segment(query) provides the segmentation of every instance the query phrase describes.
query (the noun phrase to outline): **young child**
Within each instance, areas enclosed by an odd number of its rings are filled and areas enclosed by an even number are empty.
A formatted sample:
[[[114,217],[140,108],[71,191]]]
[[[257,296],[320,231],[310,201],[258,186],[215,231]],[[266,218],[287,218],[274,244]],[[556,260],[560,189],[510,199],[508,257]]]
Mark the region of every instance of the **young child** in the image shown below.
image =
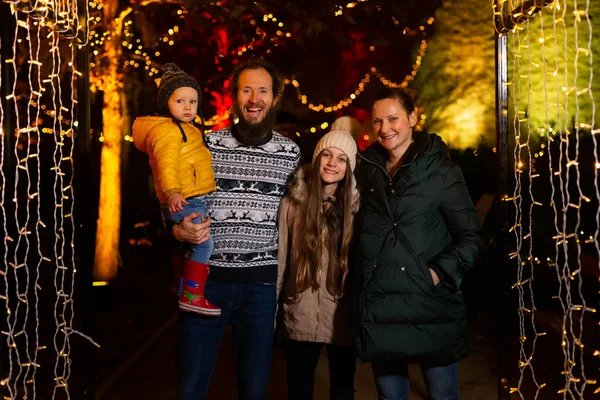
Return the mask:
[[[317,144],[311,165],[299,170],[292,181],[288,195],[282,199],[279,217],[278,293],[280,316],[277,326],[279,335],[286,337],[285,348],[287,368],[288,400],[313,400],[315,372],[323,345],[327,347],[330,376],[330,399],[354,399],[355,350],[352,345],[352,325],[350,315],[351,300],[347,292],[348,258],[354,215],[358,209],[359,199],[353,172],[356,164],[357,146],[349,131],[353,120],[349,117],[341,117],[332,124],[331,130]]]
[[[158,116],[148,116],[136,118],[133,127],[133,137],[135,146],[141,151],[148,153],[157,196],[160,202],[165,222],[173,224],[178,223],[187,215],[193,212],[200,212],[204,218],[207,214],[206,195],[216,189],[211,155],[205,144],[204,132],[198,129],[193,123],[198,111],[201,94],[201,88],[197,81],[173,64],[169,63],[164,66],[158,89],[157,108]],[[209,272],[208,262],[214,248],[214,244],[211,237],[208,241],[198,245],[182,244],[181,249],[184,253],[183,270],[183,277],[180,283],[179,309],[186,311],[190,311],[205,315],[219,316],[222,310],[207,301],[204,295],[204,288]]]

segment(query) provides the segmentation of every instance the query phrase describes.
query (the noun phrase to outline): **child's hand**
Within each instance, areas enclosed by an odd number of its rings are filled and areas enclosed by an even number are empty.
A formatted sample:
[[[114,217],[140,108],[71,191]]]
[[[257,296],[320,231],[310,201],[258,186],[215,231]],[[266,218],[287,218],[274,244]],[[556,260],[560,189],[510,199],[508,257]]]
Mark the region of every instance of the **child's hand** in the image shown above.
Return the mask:
[[[188,202],[184,199],[180,193],[172,193],[168,198],[168,202],[169,210],[171,213],[175,213],[183,210],[183,206],[182,203],[188,206]]]

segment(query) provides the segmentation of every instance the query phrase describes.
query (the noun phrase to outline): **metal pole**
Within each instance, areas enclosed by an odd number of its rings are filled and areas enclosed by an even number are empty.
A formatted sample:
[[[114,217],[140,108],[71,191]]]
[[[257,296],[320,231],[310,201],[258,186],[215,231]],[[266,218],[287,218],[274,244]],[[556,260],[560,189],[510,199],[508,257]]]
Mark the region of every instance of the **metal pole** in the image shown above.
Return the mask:
[[[500,36],[496,35],[495,43],[496,85],[496,143],[498,158],[498,192],[500,201],[507,193],[508,157],[508,73],[507,59],[508,54],[507,37],[504,35]]]
[[[508,230],[508,209],[507,204],[504,200],[508,191],[508,175],[509,171],[508,162],[509,155],[508,150],[508,71],[508,44],[506,35],[495,34],[495,42],[496,88],[495,92],[496,118],[496,141],[497,161],[496,165],[497,171],[497,193],[495,200],[500,214],[500,222],[497,234],[497,256],[500,279],[500,289],[498,307],[496,311],[502,314],[494,320],[507,321],[509,310],[505,310],[510,303],[506,297],[504,285],[505,280],[502,276],[505,272],[504,264],[507,256],[502,252],[506,249],[505,241]],[[500,322],[498,329],[499,351],[498,362],[499,366],[498,387],[498,399],[502,399],[503,375],[508,373],[507,362],[503,357],[505,341],[502,339],[509,333],[501,331],[506,328],[504,323]]]

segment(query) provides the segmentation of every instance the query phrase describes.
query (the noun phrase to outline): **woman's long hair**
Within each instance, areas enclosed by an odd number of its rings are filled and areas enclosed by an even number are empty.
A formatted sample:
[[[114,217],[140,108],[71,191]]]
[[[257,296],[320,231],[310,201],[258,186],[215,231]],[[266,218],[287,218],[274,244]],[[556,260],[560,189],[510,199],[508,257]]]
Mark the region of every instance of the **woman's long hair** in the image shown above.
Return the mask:
[[[322,180],[320,174],[321,152],[313,164],[305,167],[306,197],[306,203],[297,208],[295,221],[291,259],[297,269],[295,280],[295,291],[296,295],[308,289],[319,290],[321,283],[318,278],[321,265],[323,252],[328,252],[329,258],[328,270],[325,284],[327,291],[335,297],[339,298],[344,295],[346,278],[348,274],[348,256],[350,243],[352,235],[353,203],[352,171],[348,162],[345,177],[339,183],[334,195],[335,199],[323,212],[324,197]]]

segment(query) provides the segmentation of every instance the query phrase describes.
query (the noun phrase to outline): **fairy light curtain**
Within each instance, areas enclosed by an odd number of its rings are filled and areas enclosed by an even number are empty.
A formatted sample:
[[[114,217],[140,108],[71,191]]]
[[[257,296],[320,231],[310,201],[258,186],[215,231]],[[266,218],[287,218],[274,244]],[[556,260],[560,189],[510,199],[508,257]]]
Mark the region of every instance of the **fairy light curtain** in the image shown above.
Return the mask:
[[[81,74],[76,70],[76,50],[85,44],[86,21],[79,18],[87,11],[78,9],[76,0],[62,1],[5,2],[2,11],[8,14],[3,22],[11,22],[15,29],[7,36],[3,35],[0,42],[0,86],[4,97],[0,105],[0,213],[3,233],[1,242],[0,286],[2,358],[0,392],[4,399],[70,398],[69,384],[73,366],[71,356],[73,334],[83,335],[74,329],[75,261],[73,163],[74,139],[77,133],[76,98],[76,81]]]
[[[514,216],[510,233],[514,240],[514,251],[509,255],[517,267],[513,289],[518,295],[518,363],[516,376],[504,382],[506,389],[515,397],[523,399],[544,399],[549,398],[584,399],[600,392],[598,381],[597,295],[600,219],[600,193],[598,185],[598,172],[600,168],[596,118],[596,98],[600,92],[599,69],[594,63],[595,51],[600,44],[596,37],[600,31],[600,2],[588,0],[559,0],[551,1],[495,0],[493,4],[495,15],[495,27],[498,35],[507,35],[509,50],[508,60],[509,118],[513,141],[514,189],[503,199],[510,203]]]

